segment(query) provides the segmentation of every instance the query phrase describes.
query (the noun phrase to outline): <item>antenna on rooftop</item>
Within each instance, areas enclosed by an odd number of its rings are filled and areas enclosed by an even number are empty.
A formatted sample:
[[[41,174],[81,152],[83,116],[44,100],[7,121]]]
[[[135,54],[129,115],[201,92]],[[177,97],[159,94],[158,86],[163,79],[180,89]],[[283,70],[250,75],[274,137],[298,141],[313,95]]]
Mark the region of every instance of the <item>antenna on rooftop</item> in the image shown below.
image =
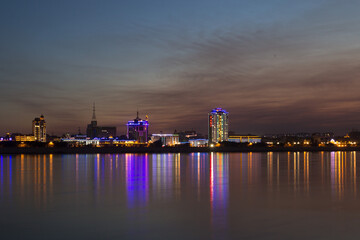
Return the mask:
[[[95,101],[93,104],[93,113],[92,120],[95,121],[96,120],[95,109]]]

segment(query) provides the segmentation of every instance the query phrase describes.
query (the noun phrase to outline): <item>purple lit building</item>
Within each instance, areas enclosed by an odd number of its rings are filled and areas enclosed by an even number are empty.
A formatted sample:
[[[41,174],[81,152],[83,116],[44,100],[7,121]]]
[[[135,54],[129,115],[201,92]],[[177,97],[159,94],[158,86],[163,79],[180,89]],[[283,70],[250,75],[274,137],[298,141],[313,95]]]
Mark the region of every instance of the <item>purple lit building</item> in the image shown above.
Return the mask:
[[[134,140],[140,143],[147,143],[148,141],[148,128],[149,124],[146,116],[146,120],[143,120],[139,118],[139,114],[137,111],[137,116],[134,120],[130,121],[128,121],[127,126],[127,138],[130,140]]]

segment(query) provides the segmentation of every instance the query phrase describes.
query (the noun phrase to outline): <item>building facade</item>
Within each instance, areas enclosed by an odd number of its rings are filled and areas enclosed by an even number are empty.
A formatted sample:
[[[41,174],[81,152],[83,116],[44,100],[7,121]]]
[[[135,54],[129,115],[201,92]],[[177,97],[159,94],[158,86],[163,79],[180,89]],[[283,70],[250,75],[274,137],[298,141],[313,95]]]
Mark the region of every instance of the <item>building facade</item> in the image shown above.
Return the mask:
[[[35,136],[31,135],[16,135],[15,137],[15,141],[20,142],[34,142],[35,140]]]
[[[148,131],[149,123],[147,118],[147,116],[145,120],[140,119],[139,117],[139,113],[137,111],[137,116],[134,120],[128,121],[127,126],[127,138],[130,140],[134,140],[139,143],[147,143],[148,141]]]
[[[174,132],[174,134],[178,134],[179,136],[179,141],[182,142],[188,142],[189,139],[193,139],[198,138],[198,136],[197,132],[193,130],[181,131],[178,132],[176,129]]]
[[[174,146],[180,144],[179,139],[179,135],[177,134],[152,134],[151,139],[152,142],[157,142],[155,141],[161,140],[162,144],[162,146]]]
[[[40,118],[35,118],[32,123],[32,128],[35,141],[44,142],[46,142],[46,123],[43,115],[41,115]]]
[[[98,136],[98,138],[112,138],[116,137],[116,127],[99,127]]]
[[[252,135],[232,135],[228,137],[228,141],[230,142],[241,143],[260,143],[262,139],[260,136]]]
[[[190,147],[204,147],[208,146],[208,140],[206,139],[190,139],[189,142]]]
[[[208,115],[208,135],[209,143],[218,143],[229,140],[228,139],[228,115],[229,113],[225,110],[221,108],[214,108]]]

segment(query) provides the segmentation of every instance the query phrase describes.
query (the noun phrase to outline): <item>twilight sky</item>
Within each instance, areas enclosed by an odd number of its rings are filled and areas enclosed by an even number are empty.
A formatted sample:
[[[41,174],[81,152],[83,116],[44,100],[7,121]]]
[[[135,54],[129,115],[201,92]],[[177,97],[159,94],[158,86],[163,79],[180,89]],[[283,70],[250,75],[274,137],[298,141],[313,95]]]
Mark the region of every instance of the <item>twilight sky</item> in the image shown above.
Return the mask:
[[[52,0],[2,0],[0,11],[0,136],[7,132],[31,133],[31,120],[44,113],[48,126],[48,133],[61,134],[67,132],[76,132],[79,126],[84,133],[86,125],[91,119],[92,103],[96,101],[98,125],[113,125],[118,127],[118,134],[124,134],[126,121],[134,118],[138,107],[141,117],[149,116],[152,132],[196,129],[205,134],[207,130],[207,114],[212,108],[222,107],[230,112],[230,130],[240,133],[267,133],[332,131],[341,134],[360,126],[360,1],[354,0],[246,0],[196,0],[192,1],[158,0],[84,1]]]

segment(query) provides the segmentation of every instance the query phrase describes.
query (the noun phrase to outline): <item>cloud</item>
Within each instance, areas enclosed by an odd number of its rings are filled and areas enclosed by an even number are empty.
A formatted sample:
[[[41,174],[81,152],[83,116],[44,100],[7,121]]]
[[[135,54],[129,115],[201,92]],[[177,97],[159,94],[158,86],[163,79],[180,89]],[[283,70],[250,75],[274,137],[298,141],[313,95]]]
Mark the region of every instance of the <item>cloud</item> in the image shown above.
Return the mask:
[[[124,131],[125,122],[135,117],[136,109],[140,110],[141,116],[149,115],[152,132],[194,129],[207,133],[207,114],[213,107],[222,107],[230,111],[230,129],[244,133],[254,132],[259,134],[274,132],[334,130],[342,132],[355,127],[360,119],[360,99],[357,93],[359,88],[360,48],[356,35],[360,30],[355,22],[359,17],[353,13],[336,22],[331,18],[339,19],[336,12],[352,8],[347,4],[327,3],[286,21],[261,24],[243,24],[236,26],[196,32],[193,27],[190,32],[186,27],[175,28],[168,24],[161,26],[138,24],[127,26],[131,31],[94,37],[87,41],[80,37],[68,42],[62,40],[51,44],[59,53],[58,57],[47,57],[36,55],[34,59],[15,56],[10,62],[4,57],[0,59],[2,65],[0,76],[2,107],[12,116],[26,116],[44,113],[53,131],[59,134],[66,131],[76,131],[78,125],[84,128],[91,117],[92,102],[96,101],[99,124],[117,126]],[[22,123],[18,120],[4,124],[1,129],[16,129]]]

